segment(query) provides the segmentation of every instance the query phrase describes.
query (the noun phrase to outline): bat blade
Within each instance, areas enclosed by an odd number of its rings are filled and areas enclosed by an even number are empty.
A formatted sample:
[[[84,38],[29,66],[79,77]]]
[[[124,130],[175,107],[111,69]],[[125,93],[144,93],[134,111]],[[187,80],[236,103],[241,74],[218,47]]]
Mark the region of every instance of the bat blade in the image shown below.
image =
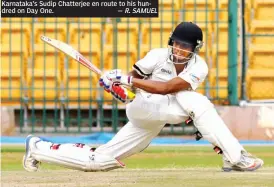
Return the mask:
[[[67,55],[71,57],[77,61],[81,64],[97,74],[97,75],[101,75],[102,73],[103,72],[94,65],[87,59],[81,54],[71,46],[65,43],[58,40],[52,39],[48,37],[44,36],[41,36],[41,40],[45,42],[55,48],[59,50]],[[128,91],[128,97],[133,100],[135,98],[135,94],[129,90]]]
[[[53,47],[54,47],[67,55],[71,57],[77,61],[81,64],[99,75],[102,73],[100,69],[99,69],[95,66],[87,59],[81,54],[79,52],[69,45],[65,43],[58,40],[52,39],[48,37],[44,36],[41,36],[41,40],[45,42]]]

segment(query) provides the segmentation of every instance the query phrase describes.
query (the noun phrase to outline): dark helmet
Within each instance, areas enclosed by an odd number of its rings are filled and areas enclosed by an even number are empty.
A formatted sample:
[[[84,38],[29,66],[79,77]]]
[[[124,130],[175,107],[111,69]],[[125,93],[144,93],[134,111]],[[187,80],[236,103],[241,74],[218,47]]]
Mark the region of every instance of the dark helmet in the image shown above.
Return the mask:
[[[172,33],[169,39],[168,45],[173,46],[173,42],[176,41],[188,44],[192,46],[193,46],[193,48],[192,52],[196,53],[199,51],[203,44],[203,34],[201,28],[195,24],[191,22],[181,22],[179,25],[178,24]]]

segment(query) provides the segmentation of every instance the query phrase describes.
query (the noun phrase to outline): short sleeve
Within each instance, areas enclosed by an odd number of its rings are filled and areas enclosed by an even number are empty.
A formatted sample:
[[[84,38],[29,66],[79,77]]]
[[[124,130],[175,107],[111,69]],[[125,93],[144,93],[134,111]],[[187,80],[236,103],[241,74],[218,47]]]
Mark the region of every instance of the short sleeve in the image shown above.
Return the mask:
[[[155,68],[155,67],[158,62],[158,54],[156,50],[152,50],[148,52],[146,56],[137,62],[133,65],[133,69],[140,75],[144,77],[146,77],[150,76]]]
[[[201,62],[201,63],[194,64],[189,70],[180,73],[179,76],[180,77],[190,84],[192,89],[195,90],[197,89],[200,84],[204,81],[208,73],[208,68],[205,62]]]

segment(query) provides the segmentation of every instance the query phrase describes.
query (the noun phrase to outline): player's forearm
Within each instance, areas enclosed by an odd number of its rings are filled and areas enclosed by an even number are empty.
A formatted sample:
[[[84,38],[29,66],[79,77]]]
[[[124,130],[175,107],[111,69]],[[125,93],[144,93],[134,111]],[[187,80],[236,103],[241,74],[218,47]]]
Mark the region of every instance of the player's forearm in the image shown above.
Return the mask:
[[[140,75],[134,70],[130,72],[129,72],[127,76],[122,76],[120,80],[121,84],[132,86],[134,88],[138,88],[150,93],[155,94],[160,94],[164,95],[174,93],[191,88],[191,85],[183,79],[179,77],[176,77],[166,82],[157,81],[151,80],[141,79],[144,77],[140,77]]]
[[[166,82],[155,81],[149,80],[144,80],[136,78],[133,78],[132,82],[134,87],[137,88],[139,88],[147,92],[155,94],[161,94],[163,95],[168,94],[169,90],[168,91],[168,86]]]
[[[176,77],[167,82],[156,81],[150,80],[143,80],[135,78],[132,79],[133,86],[141,89],[146,91],[150,93],[166,95],[167,94],[175,93],[183,90],[187,90],[192,87],[191,86],[191,85],[183,79],[179,77]]]

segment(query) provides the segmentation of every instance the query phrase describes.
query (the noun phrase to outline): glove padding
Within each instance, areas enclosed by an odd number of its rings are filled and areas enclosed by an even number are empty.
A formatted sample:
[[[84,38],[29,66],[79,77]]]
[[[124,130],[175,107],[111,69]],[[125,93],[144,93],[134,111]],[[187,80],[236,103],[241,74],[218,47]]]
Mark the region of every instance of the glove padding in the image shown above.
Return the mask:
[[[124,87],[121,85],[125,85],[130,86],[132,85],[131,80],[132,82],[132,76],[126,76],[121,74],[121,70],[119,69],[116,69],[112,70],[103,74],[99,80],[99,82],[100,86],[104,88],[107,92],[111,93],[113,97],[117,100],[122,102],[123,103],[128,103],[132,101],[135,97],[135,94],[128,90]]]
[[[133,93],[130,92],[125,88],[121,85],[117,84],[112,84],[112,88],[110,90],[112,91],[110,91],[113,96],[116,100],[121,101],[121,102],[126,104],[132,101],[133,101],[134,97],[134,95],[130,95]]]
[[[112,82],[107,82],[106,84],[103,80],[103,76],[101,76],[101,78],[99,80],[99,85],[104,88],[105,91],[110,92],[110,87],[112,84]]]
[[[132,76],[130,76],[122,75],[122,74],[120,69],[115,69],[113,70],[112,70],[103,74],[100,78],[99,82],[100,86],[104,87],[104,88],[108,93],[109,91],[110,93],[112,84],[120,84],[130,86],[132,86]]]

